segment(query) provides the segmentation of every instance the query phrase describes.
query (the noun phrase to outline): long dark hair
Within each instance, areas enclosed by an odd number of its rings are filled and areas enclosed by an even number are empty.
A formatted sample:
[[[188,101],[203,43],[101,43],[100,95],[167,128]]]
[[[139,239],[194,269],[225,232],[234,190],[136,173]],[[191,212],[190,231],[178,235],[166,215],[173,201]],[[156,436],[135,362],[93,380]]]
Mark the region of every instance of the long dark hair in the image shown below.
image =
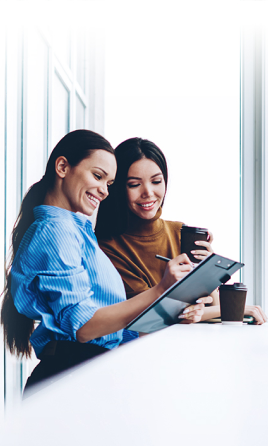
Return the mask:
[[[76,130],[69,133],[62,138],[55,147],[51,154],[47,163],[45,174],[40,181],[32,185],[26,194],[22,202],[19,214],[15,223],[12,233],[12,242],[10,251],[10,262],[6,269],[5,274],[6,279],[4,291],[3,290],[4,297],[1,312],[1,324],[3,325],[4,335],[7,345],[11,353],[21,354],[27,357],[31,356],[31,346],[28,340],[34,329],[34,321],[24,315],[19,313],[15,307],[11,293],[11,269],[12,263],[24,234],[34,221],[34,215],[33,211],[34,207],[43,204],[46,195],[48,191],[53,189],[55,182],[56,175],[55,170],[55,161],[60,156],[64,156],[72,167],[76,166],[84,159],[90,156],[93,151],[101,149],[114,154],[114,150],[108,141],[100,135],[94,132],[87,130]]]
[[[116,147],[115,152],[117,163],[117,172],[115,181],[109,190],[109,196],[101,204],[99,208],[95,230],[96,235],[99,240],[108,238],[124,233],[127,227],[128,217],[128,210],[126,190],[127,175],[130,167],[133,163],[141,159],[146,158],[155,162],[161,170],[163,175],[166,187],[168,182],[168,173],[166,160],[164,154],[156,144],[148,140],[136,137],[126,140]]]

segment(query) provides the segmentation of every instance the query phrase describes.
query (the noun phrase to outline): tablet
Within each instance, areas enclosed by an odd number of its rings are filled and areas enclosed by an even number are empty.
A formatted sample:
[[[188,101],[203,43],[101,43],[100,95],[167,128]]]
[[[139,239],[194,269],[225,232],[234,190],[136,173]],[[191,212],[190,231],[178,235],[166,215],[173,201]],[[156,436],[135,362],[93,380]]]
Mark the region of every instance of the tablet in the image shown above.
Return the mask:
[[[164,328],[179,322],[178,316],[187,306],[195,303],[198,298],[210,295],[217,287],[229,280],[234,273],[244,266],[244,264],[213,253],[201,262],[191,271],[162,294],[158,299],[127,325],[126,329],[146,333],[150,333]]]

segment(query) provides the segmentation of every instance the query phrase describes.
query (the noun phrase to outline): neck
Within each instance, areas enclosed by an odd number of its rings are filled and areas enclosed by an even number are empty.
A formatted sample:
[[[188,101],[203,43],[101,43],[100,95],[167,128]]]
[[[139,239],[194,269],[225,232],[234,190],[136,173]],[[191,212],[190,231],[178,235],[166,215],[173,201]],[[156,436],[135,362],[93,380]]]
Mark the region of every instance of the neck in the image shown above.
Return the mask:
[[[43,205],[53,206],[61,208],[68,210],[70,210],[68,206],[66,206],[66,203],[64,199],[61,195],[56,193],[56,191],[52,190],[54,191],[48,191],[45,197]]]
[[[147,236],[152,235],[156,233],[160,230],[162,226],[161,224],[160,217],[162,213],[162,208],[160,207],[157,212],[155,216],[151,219],[143,219],[134,214],[130,211],[129,210],[128,217],[128,224],[127,228],[126,233],[130,235]]]

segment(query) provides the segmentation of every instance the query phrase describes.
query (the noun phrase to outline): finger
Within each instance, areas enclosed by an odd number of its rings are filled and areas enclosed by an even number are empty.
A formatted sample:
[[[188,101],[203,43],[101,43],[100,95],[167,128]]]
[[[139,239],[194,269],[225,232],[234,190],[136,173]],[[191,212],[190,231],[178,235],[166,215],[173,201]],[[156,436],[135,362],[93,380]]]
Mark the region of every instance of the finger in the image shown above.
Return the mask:
[[[204,304],[196,304],[198,305],[193,305],[189,306],[186,308],[184,310],[178,317],[181,319],[182,318],[188,318],[193,316],[196,314],[200,315],[199,314],[200,311],[201,315],[203,314],[204,308]]]
[[[252,313],[251,314],[254,318],[256,323],[259,324],[265,323],[264,322],[264,320],[258,308],[257,307],[253,307]]]
[[[179,266],[178,267],[178,271],[183,272],[189,272],[193,269],[191,265],[181,265]]]
[[[264,323],[266,319],[262,318],[262,311],[261,307],[256,306],[246,305],[245,310],[245,315],[249,315],[253,317],[255,321],[254,323],[257,324]]]
[[[203,313],[200,315],[196,315],[186,320],[190,323],[197,323],[201,321]]]
[[[212,254],[208,254],[207,256],[198,255],[194,255],[194,258],[201,261],[205,259],[207,257],[211,255]]]
[[[212,296],[206,296],[201,298],[200,298],[196,300],[196,303],[199,304],[201,303],[202,304],[212,303],[213,301],[213,300]]]
[[[192,320],[196,318],[201,318],[204,312],[204,310],[198,309],[197,311],[197,309],[189,313],[185,314],[183,314],[179,315],[179,319]]]
[[[210,243],[205,241],[198,241],[200,240],[196,241],[195,242],[196,245],[205,247],[209,252],[214,252]]]
[[[264,321],[267,322],[267,317],[263,310],[260,306],[257,306],[258,309]]]
[[[169,270],[170,274],[176,277],[179,276],[184,275],[188,273],[193,269],[191,265],[185,264],[181,264],[183,265],[171,265],[169,266]]]
[[[213,253],[212,252],[199,250],[195,250],[191,251],[191,254],[193,254],[195,258],[200,259],[204,259],[204,258],[209,256]]]
[[[190,264],[191,266],[191,262],[188,256],[186,256],[188,255],[184,253],[179,255],[169,262],[169,263],[180,264]]]
[[[214,239],[213,235],[211,231],[208,231],[208,239],[209,243],[212,243]]]
[[[262,314],[262,313],[259,308],[256,308],[255,312],[255,316],[254,316],[257,321],[261,324],[265,322],[264,318]]]

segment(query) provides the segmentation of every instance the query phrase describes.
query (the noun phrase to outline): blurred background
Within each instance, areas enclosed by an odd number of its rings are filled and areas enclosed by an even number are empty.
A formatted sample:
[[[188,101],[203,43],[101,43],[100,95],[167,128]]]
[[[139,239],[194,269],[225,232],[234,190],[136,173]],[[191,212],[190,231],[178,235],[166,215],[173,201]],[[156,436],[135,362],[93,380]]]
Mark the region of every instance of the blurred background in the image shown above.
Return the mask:
[[[265,307],[267,258],[267,239],[265,227],[268,220],[267,187],[265,172],[268,168],[265,153],[265,107],[267,103],[266,72],[267,51],[265,25],[267,1],[222,0],[185,2],[180,0],[144,1],[87,0],[79,1],[2,2],[0,36],[0,179],[1,183],[0,196],[1,216],[0,231],[0,288],[4,288],[4,266],[8,258],[11,231],[23,196],[31,184],[39,180],[43,174],[48,156],[55,145],[67,132],[79,128],[86,128],[101,133],[115,147],[125,139],[136,136],[149,139],[158,145],[167,157],[170,180],[163,215],[165,219],[182,221],[190,225],[210,228],[214,236],[213,246],[216,253],[246,262],[242,277],[237,273],[234,281],[243,280],[249,287],[248,303],[257,303]],[[11,357],[6,351],[1,337],[0,344],[0,412],[13,407],[18,399],[27,377],[36,361],[21,361]]]

